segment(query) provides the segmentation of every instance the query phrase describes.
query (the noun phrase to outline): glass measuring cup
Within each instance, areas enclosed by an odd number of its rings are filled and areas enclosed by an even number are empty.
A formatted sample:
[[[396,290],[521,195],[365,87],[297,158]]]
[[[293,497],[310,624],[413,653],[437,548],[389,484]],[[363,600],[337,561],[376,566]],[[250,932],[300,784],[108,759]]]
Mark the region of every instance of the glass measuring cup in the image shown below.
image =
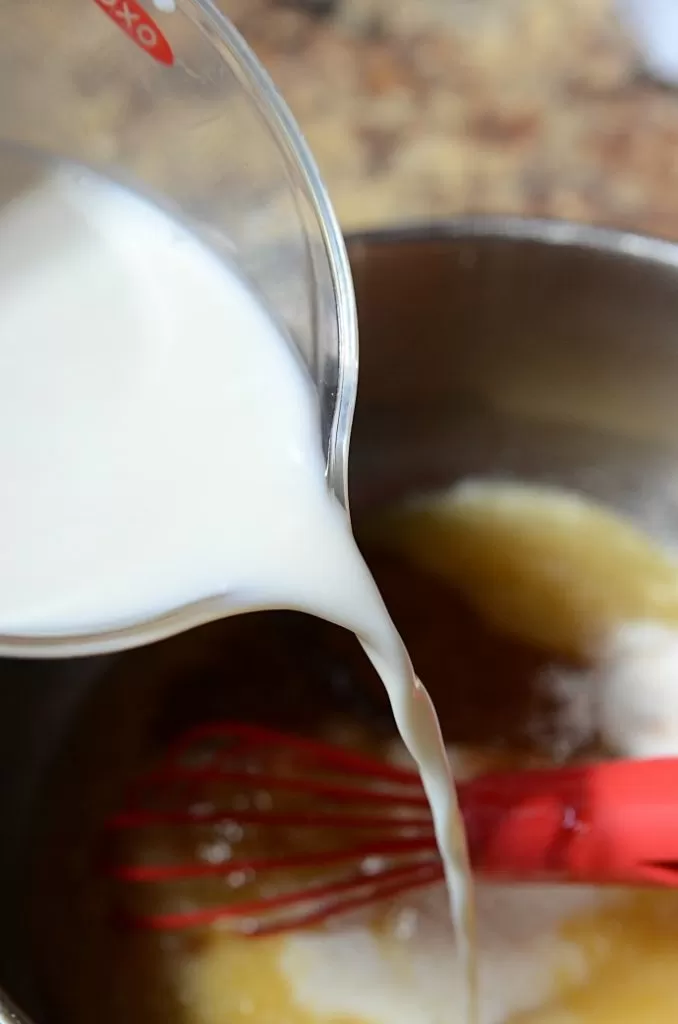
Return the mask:
[[[308,367],[318,393],[328,484],[348,512],[346,466],[357,373],[357,338],[353,292],[345,249],[336,220],[314,163],[292,117],[263,69],[235,29],[209,0],[158,0],[142,4],[136,0],[35,0],[1,0],[0,86],[7,101],[0,111],[0,138],[85,164],[144,193],[156,196],[236,265],[258,291],[273,316],[285,327]],[[0,655],[51,657],[104,652],[147,643],[227,613],[223,599],[211,599],[129,628],[85,636],[0,636]],[[0,195],[3,188],[3,164],[0,160]]]

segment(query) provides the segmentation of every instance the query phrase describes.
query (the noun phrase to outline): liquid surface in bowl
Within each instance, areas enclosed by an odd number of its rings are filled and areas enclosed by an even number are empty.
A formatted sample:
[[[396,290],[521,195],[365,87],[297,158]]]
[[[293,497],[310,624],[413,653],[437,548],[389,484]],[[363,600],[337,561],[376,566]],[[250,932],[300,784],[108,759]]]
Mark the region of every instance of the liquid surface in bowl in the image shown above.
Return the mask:
[[[270,939],[244,940],[215,928],[166,935],[117,934],[105,924],[112,893],[91,875],[91,858],[83,857],[66,873],[65,893],[78,894],[67,920],[78,925],[70,937],[62,913],[51,911],[63,950],[49,953],[52,988],[67,1020],[83,1024],[95,1014],[107,1024],[155,1024],[394,1024],[454,1024],[462,1020],[461,977],[443,898],[436,888],[337,921],[327,929]],[[478,885],[482,1023],[487,1024],[662,1024],[675,1021],[678,1005],[675,964],[678,953],[678,893]],[[586,654],[591,619],[582,614],[582,640],[551,651],[522,636],[529,614],[503,633],[468,606],[474,578],[467,576],[463,588],[406,553],[394,537],[378,545],[371,530],[367,558],[415,659],[424,667],[461,775],[600,749],[601,737],[596,718],[563,724],[561,693],[553,693],[552,680],[569,678],[568,696],[596,685],[595,656]],[[167,647],[165,667],[146,652],[117,686],[117,714],[106,713],[89,731],[88,744],[101,747],[102,730],[120,717],[125,694],[149,690],[149,708],[163,695],[164,713],[146,728],[139,756],[147,758],[148,734],[160,749],[180,726],[208,717],[261,718],[261,705],[268,706],[267,722],[299,732],[319,732],[347,745],[367,747],[399,761],[406,756],[392,735],[379,689],[343,634],[322,632],[296,619],[281,627],[304,657],[253,656],[258,626],[250,621],[241,639],[203,638],[208,649]],[[600,530],[600,511],[578,503],[579,543],[560,544],[558,525],[575,496],[520,492],[527,553],[535,547],[543,558],[547,538],[562,566],[573,549],[595,551],[626,529]],[[490,488],[466,525],[484,533],[501,564],[503,537],[516,549],[507,518],[496,511],[502,495]],[[101,785],[109,759],[104,748],[101,769],[68,812],[80,823],[89,819],[96,835],[96,812],[118,800],[111,782]],[[155,860],[176,849],[176,834],[137,838],[136,856]],[[514,597],[533,591],[535,565],[526,556],[513,576]],[[151,898],[155,909],[176,907],[176,891],[156,889]],[[253,685],[232,688],[228,707],[220,684],[226,672]],[[634,575],[626,579],[630,592],[642,590],[642,560],[631,559]],[[319,680],[331,681],[332,701],[319,699]],[[124,733],[126,750],[134,749],[135,726]],[[616,608],[619,579],[609,598]],[[51,916],[41,904],[41,923]],[[672,557],[660,552],[665,569]]]

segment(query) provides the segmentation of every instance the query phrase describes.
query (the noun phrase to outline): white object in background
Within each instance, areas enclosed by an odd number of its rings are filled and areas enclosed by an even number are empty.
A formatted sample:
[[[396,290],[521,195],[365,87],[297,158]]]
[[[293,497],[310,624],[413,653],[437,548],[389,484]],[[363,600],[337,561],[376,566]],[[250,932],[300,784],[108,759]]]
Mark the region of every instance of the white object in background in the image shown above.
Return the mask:
[[[669,85],[678,86],[678,0],[617,0],[617,6],[621,17],[631,34],[637,46],[646,71],[657,79]]]
[[[659,623],[640,622],[627,624],[611,637],[600,657],[590,682],[597,707],[597,723],[602,737],[610,748],[622,756],[645,758],[678,756],[678,631]]]

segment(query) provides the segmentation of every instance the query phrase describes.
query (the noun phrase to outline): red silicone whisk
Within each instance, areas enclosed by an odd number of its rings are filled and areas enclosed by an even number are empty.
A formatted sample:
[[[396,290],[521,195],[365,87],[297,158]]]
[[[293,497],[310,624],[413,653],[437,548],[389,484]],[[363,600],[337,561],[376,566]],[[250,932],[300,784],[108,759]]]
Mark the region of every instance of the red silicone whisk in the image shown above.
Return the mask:
[[[243,834],[252,829],[264,843],[214,862],[194,855],[162,862],[117,858],[108,869],[113,877],[128,884],[175,884],[224,880],[224,899],[214,902],[214,885],[206,905],[179,906],[173,911],[128,913],[125,919],[138,928],[177,929],[222,921],[254,936],[310,926],[345,912],[441,881],[442,873],[428,807],[417,773],[343,748],[250,725],[224,722],[194,729],[173,745],[161,765],[135,782],[125,808],[107,822],[108,831],[124,837],[139,830],[205,830]],[[461,784],[459,794],[474,872],[485,879],[521,882],[544,881],[625,885],[678,886],[678,759],[620,761],[487,775]],[[240,898],[226,884],[235,877],[247,878],[252,897]],[[282,875],[285,884],[271,887],[270,880]]]

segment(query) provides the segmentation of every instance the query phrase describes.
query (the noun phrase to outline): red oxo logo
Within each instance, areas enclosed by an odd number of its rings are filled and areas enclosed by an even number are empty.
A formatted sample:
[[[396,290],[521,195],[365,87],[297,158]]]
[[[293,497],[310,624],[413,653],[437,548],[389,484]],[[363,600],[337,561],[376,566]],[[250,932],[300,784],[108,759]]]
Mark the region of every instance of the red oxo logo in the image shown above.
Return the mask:
[[[173,54],[169,44],[154,21],[136,0],[93,0],[130,39],[157,61],[166,65],[172,65],[174,60]]]

